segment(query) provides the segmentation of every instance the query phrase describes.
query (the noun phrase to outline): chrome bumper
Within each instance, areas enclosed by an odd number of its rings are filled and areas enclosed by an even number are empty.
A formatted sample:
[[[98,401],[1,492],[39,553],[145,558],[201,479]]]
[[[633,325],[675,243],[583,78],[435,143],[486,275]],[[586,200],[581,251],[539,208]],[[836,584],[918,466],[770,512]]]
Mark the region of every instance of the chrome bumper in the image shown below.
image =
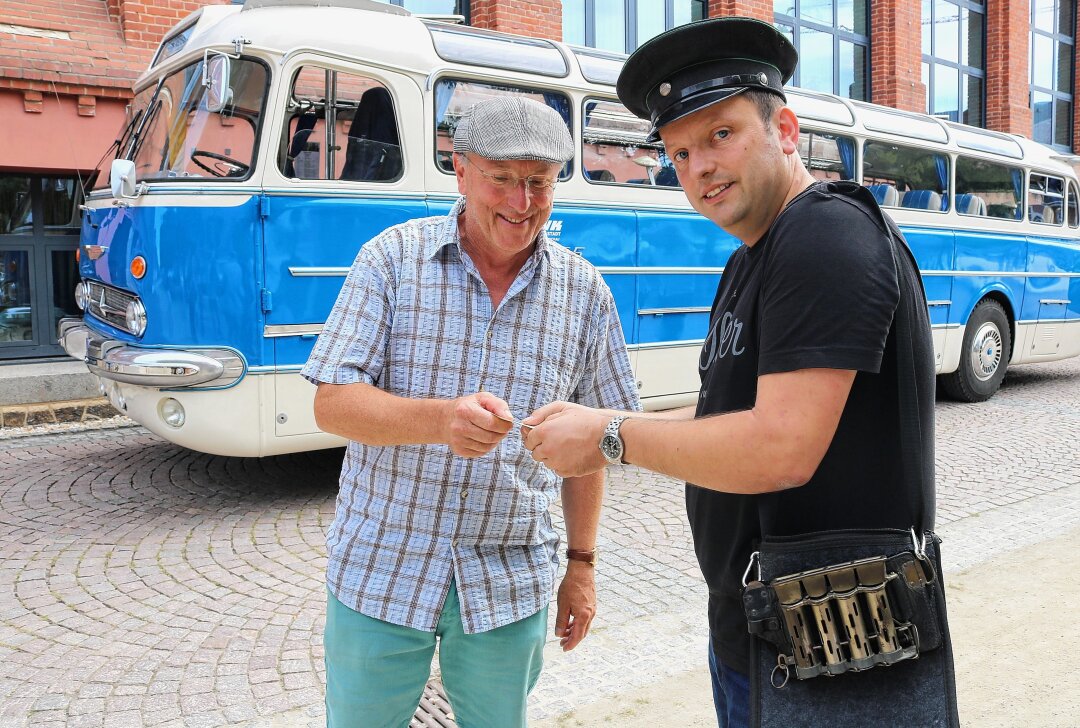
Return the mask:
[[[200,349],[196,351],[169,349],[154,349],[137,347],[123,342],[106,338],[84,324],[82,318],[65,318],[58,323],[59,343],[69,355],[86,363],[91,372],[105,379],[142,386],[161,388],[204,386],[222,387],[233,384],[243,376],[246,368],[243,360],[236,352],[226,349]]]

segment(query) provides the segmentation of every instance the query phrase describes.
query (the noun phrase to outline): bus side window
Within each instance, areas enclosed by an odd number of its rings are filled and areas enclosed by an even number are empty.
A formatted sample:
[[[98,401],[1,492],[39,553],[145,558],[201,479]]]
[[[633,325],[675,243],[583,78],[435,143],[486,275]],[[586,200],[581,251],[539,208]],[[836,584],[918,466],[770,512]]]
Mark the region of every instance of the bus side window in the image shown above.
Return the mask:
[[[1080,197],[1078,197],[1076,184],[1071,181],[1068,184],[1067,223],[1069,227],[1074,228],[1080,227],[1080,208],[1077,207],[1080,202]]]
[[[984,215],[989,217],[1012,220],[1018,220],[1022,212],[1023,170],[980,159],[960,155],[956,160],[956,178],[957,212],[963,215]]]
[[[673,164],[666,154],[662,142],[646,142],[650,123],[633,116],[620,102],[608,100],[587,100],[584,105],[582,151],[583,176],[591,183],[626,184],[675,188],[680,186]]]
[[[339,179],[349,181],[394,181],[402,174],[402,157],[392,96],[387,88],[377,80],[353,74],[307,65],[299,70],[294,80],[288,108],[290,116],[281,161],[282,172],[287,177],[298,179]]]
[[[800,130],[799,153],[806,168],[816,180],[855,180],[855,140],[852,138],[809,130]],[[879,204],[884,204],[880,199]]]
[[[475,104],[481,101],[502,95],[519,95],[547,105],[559,112],[568,128],[572,130],[569,98],[561,92],[493,84],[477,81],[469,81],[444,78],[437,81],[435,87],[435,163],[441,171],[453,174],[453,137],[459,121]],[[560,173],[560,181],[572,176],[574,162],[570,159]]]
[[[948,156],[934,151],[884,142],[868,141],[864,144],[863,163],[863,183],[874,195],[881,205],[940,212],[948,211],[950,201]]]
[[[1031,173],[1029,178],[1028,195],[1028,216],[1030,221],[1047,224],[1061,224],[1064,219],[1062,212],[1064,208],[1064,179],[1035,173]]]

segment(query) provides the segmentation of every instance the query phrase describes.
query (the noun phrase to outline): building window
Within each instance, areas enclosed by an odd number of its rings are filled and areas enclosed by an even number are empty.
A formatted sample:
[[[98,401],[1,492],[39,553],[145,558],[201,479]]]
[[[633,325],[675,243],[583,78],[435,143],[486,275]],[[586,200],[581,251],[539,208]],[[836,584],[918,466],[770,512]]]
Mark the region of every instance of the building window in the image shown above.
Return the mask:
[[[860,100],[869,99],[869,54],[868,15],[869,3],[865,0],[774,0],[774,15],[776,27],[790,39],[799,52],[800,61],[790,85]]]
[[[985,8],[982,0],[922,0],[921,20],[922,30],[922,80],[926,88],[926,113],[954,121],[981,127],[985,124],[985,59],[984,51],[986,39]]]
[[[706,17],[706,0],[562,0],[563,22],[563,40],[568,43],[617,52],[631,52],[651,38],[669,29]]]
[[[469,23],[469,0],[377,0],[402,7],[414,14],[439,15],[459,15],[465,17],[465,22]]]
[[[1033,112],[1033,140],[1065,150],[1071,149],[1072,127],[1074,47],[1074,5],[1072,0],[1031,0],[1031,105]]]

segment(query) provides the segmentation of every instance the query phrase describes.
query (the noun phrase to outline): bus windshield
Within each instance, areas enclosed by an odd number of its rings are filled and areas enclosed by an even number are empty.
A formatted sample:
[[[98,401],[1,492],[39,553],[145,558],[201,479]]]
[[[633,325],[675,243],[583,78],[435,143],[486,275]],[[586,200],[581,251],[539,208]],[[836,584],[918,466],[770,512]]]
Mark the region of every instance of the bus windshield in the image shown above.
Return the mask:
[[[170,74],[161,83],[138,93],[131,107],[146,110],[136,122],[137,134],[133,147],[137,178],[141,181],[186,178],[247,178],[253,166],[257,134],[264,109],[268,83],[267,68],[260,62],[243,59],[233,61],[229,84],[231,96],[221,111],[211,111],[207,106],[206,89],[202,83],[204,60],[200,60]]]

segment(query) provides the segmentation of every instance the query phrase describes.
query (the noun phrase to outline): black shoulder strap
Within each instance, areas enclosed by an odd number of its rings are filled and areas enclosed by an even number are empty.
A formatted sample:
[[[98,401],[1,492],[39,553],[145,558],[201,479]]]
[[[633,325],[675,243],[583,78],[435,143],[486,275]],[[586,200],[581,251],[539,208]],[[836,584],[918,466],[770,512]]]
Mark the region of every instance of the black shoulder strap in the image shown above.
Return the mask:
[[[901,256],[905,254],[918,269],[914,259],[894,221],[882,213],[889,234],[900,294],[896,311],[894,315],[897,351],[896,369],[899,401],[899,425],[902,447],[902,466],[906,482],[919,484],[915,489],[919,523],[914,524],[920,534],[926,531],[930,522],[927,506],[923,498],[923,480],[925,473],[921,415],[919,409],[920,401],[914,355],[914,341],[910,309],[904,304],[910,297],[908,278],[904,273]]]

